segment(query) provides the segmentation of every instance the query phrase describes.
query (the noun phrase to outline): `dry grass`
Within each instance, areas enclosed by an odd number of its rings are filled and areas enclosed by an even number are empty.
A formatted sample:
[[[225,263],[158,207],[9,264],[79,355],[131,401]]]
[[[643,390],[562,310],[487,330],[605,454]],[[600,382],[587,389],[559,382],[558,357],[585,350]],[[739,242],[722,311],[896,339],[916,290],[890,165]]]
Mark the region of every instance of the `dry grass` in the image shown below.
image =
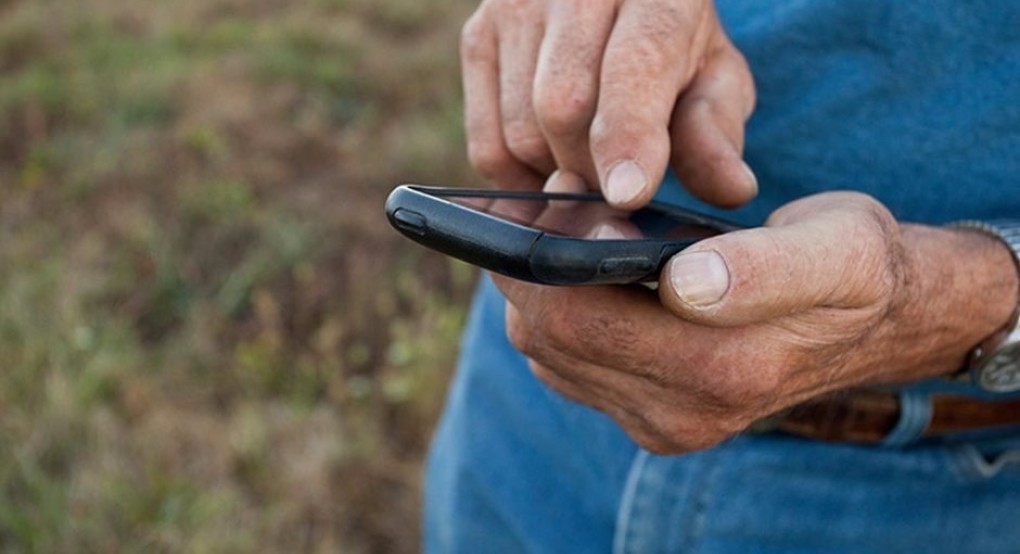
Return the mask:
[[[442,399],[474,274],[469,269],[405,243],[386,227],[381,211],[386,192],[399,181],[466,184],[456,59],[457,28],[475,2],[456,0],[180,0],[118,1],[4,0],[0,2],[0,550],[13,552],[218,551],[415,552],[421,459]]]

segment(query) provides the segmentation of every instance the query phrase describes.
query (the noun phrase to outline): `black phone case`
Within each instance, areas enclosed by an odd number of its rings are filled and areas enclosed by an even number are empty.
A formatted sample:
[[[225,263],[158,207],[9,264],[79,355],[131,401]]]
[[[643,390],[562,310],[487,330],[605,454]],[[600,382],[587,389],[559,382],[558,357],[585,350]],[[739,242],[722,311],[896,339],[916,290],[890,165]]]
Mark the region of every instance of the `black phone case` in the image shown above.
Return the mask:
[[[693,244],[697,240],[649,239],[590,240],[556,235],[514,223],[459,205],[443,198],[453,196],[547,200],[603,200],[598,194],[582,194],[458,189],[402,184],[392,192],[386,202],[386,214],[391,224],[405,236],[425,246],[483,268],[517,279],[547,285],[588,285],[637,283],[657,280],[663,265],[675,254]],[[740,229],[738,225],[701,214],[654,202],[647,207],[696,224],[712,227],[723,233]]]

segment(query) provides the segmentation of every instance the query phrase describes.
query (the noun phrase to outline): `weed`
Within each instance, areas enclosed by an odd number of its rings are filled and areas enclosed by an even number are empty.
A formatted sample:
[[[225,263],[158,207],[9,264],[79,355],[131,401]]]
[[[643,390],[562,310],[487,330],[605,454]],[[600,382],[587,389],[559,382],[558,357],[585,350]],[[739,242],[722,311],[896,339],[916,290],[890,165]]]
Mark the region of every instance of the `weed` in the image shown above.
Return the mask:
[[[380,210],[390,186],[410,180],[456,184],[466,182],[455,50],[457,28],[473,2],[442,0],[432,8],[405,1],[311,0],[290,3],[223,0],[63,3],[41,0],[10,0],[0,27],[0,551],[416,551],[420,463],[444,393],[474,272],[407,244],[388,229]]]

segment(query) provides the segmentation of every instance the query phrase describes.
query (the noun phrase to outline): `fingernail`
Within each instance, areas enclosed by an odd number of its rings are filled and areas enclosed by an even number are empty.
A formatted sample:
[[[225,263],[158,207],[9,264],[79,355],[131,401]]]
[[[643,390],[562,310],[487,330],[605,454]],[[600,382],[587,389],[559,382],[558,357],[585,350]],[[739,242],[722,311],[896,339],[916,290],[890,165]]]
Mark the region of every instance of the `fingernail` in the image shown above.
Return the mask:
[[[759,189],[758,186],[758,181],[756,175],[747,163],[743,161],[743,166],[746,172],[748,179],[747,178],[748,185],[753,195],[757,194]]]
[[[626,160],[618,163],[611,169],[607,177],[605,193],[608,201],[612,204],[626,204],[640,195],[647,185],[647,178],[641,166],[632,160]]]
[[[708,306],[721,300],[727,291],[730,283],[728,269],[722,257],[715,251],[684,253],[677,256],[670,262],[669,271],[670,282],[676,294],[686,303],[696,307]]]
[[[596,240],[619,240],[627,238],[619,229],[608,223],[602,222],[597,225],[592,234],[592,238]]]
[[[547,179],[543,187],[543,192],[552,193],[582,193],[586,191],[586,185],[582,177],[575,173],[567,171],[557,170]]]
[[[586,192],[586,186],[584,180],[577,174],[560,170],[556,170],[548,179],[544,185],[543,192],[550,193],[582,193]],[[579,202],[575,200],[549,200],[549,207],[560,209],[570,209],[576,207]]]

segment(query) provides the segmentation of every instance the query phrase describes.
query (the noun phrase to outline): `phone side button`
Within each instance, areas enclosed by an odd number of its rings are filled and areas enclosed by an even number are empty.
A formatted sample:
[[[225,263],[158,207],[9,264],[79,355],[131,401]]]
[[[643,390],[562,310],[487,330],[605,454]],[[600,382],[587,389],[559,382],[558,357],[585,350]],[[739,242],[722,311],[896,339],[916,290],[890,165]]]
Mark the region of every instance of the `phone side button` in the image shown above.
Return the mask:
[[[650,272],[655,269],[655,265],[650,259],[643,257],[622,257],[618,258],[608,258],[601,261],[598,267],[598,274],[603,275],[633,274]]]
[[[395,225],[401,229],[417,235],[423,236],[426,234],[427,224],[425,217],[416,212],[401,208],[396,210],[392,215]]]

